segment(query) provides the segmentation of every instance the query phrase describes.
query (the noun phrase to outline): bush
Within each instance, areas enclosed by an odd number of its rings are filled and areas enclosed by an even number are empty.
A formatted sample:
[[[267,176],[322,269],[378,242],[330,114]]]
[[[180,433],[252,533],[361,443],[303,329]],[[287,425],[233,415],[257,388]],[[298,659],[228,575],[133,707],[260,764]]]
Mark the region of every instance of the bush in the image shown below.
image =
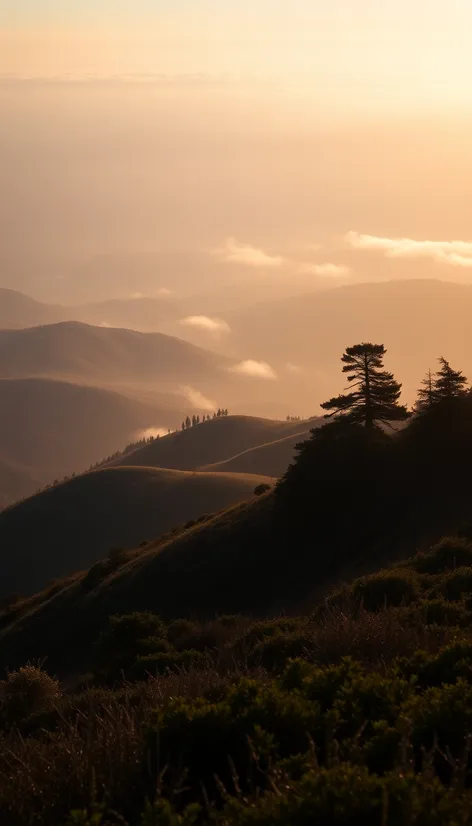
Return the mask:
[[[156,715],[155,723],[149,734],[149,743],[158,764],[167,766],[165,782],[173,785],[186,768],[186,786],[189,790],[191,799],[200,798],[202,786],[211,797],[221,798],[221,785],[215,782],[215,775],[226,788],[233,788],[236,776],[242,788],[248,788],[251,780],[262,786],[266,783],[265,774],[270,758],[276,756],[287,757],[307,750],[310,736],[320,739],[321,720],[317,704],[295,693],[285,691],[274,683],[266,684],[259,681],[245,679],[223,692],[222,698],[214,702],[202,698],[193,702],[176,699]],[[160,738],[156,746],[156,732]]]
[[[260,666],[270,671],[279,672],[284,669],[289,659],[301,657],[308,659],[313,655],[313,636],[306,632],[280,633],[269,637],[256,644],[248,658],[248,664],[252,666]]]
[[[420,573],[438,574],[450,570],[465,566],[472,566],[472,543],[461,537],[449,537],[443,539],[426,553],[419,554],[408,564]]]
[[[414,677],[418,685],[423,688],[438,686],[445,684],[453,684],[460,678],[466,679],[472,684],[472,641],[456,641],[442,648],[437,654],[429,655],[423,651],[418,652],[411,658],[400,662],[403,673],[410,677]]]
[[[449,602],[440,597],[436,599],[426,600],[420,601],[418,606],[425,623],[431,626],[431,624],[452,626],[466,626],[471,624],[472,614],[465,606],[462,602]]]
[[[46,672],[32,665],[27,665],[16,671],[9,673],[7,679],[0,682],[0,709],[7,722],[18,722],[32,715],[48,711],[53,707],[55,702],[61,697],[61,693],[58,681],[49,676]]]
[[[254,495],[256,496],[260,496],[266,493],[271,490],[271,486],[270,485],[266,483],[262,483],[255,487],[254,491]]]
[[[350,588],[355,601],[361,602],[367,611],[378,611],[387,607],[406,605],[417,599],[420,594],[420,584],[414,572],[405,568],[396,568],[383,570],[375,574],[356,580]]]
[[[299,782],[289,782],[282,776],[275,774],[272,784],[275,789],[273,793],[255,797],[249,801],[233,800],[226,807],[223,820],[224,826],[312,826],[316,823],[325,826],[410,826],[413,822],[419,826],[453,826],[460,823],[469,823],[472,815],[472,802],[470,794],[447,790],[436,780],[427,775],[419,776],[399,770],[384,777],[369,774],[366,768],[343,764],[329,768],[314,769],[303,776]]]
[[[432,589],[431,596],[439,596],[443,595],[447,600],[458,601],[462,599],[465,595],[472,594],[472,568],[466,567],[462,567],[443,575],[436,587]]]
[[[154,653],[138,657],[132,671],[132,675],[134,679],[142,679],[148,676],[155,676],[164,675],[184,669],[193,668],[205,668],[208,664],[208,658],[201,652],[194,650],[176,651],[170,650],[166,652]]]

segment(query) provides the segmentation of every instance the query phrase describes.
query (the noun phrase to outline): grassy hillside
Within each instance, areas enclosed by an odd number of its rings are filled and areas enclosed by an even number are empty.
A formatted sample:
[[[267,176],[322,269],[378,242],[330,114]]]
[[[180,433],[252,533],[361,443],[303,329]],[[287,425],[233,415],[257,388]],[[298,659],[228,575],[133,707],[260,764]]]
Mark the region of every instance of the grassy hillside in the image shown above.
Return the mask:
[[[168,618],[179,616],[211,617],[218,613],[243,612],[257,615],[290,610],[312,603],[340,578],[350,578],[428,546],[446,532],[455,531],[471,519],[470,503],[472,484],[463,470],[472,458],[471,398],[465,397],[445,406],[437,405],[428,415],[415,418],[403,431],[387,435],[378,430],[372,437],[363,428],[323,428],[315,432],[273,493],[229,510],[203,524],[148,546],[110,570],[105,566],[89,578],[59,589],[56,596],[23,617],[17,629],[11,628],[1,644],[31,657],[69,650],[71,640],[86,639],[86,627],[95,633],[109,614],[150,609]],[[5,548],[12,548],[17,526],[9,540],[0,537]],[[40,496],[32,504],[44,513]],[[102,506],[95,496],[93,510]],[[32,522],[21,517],[22,526]]]
[[[296,444],[309,438],[311,431],[306,429],[297,434],[286,436],[280,439],[248,449],[226,460],[205,466],[200,469],[207,471],[214,471],[244,473],[260,473],[277,478],[283,474],[294,457]],[[324,420],[313,420],[312,427]]]
[[[257,622],[243,616],[222,616],[209,622],[178,620],[169,623],[151,612],[114,616],[98,631],[87,653],[88,685],[73,690],[31,665],[9,673],[0,684],[0,815],[12,826],[61,826],[65,823],[101,826],[117,822],[131,826],[150,824],[223,826],[310,826],[315,822],[337,826],[466,826],[472,817],[471,758],[467,744],[472,736],[472,544],[465,538],[451,537],[400,565],[381,570],[332,592],[314,613],[272,618]]]
[[[128,456],[118,459],[115,464],[126,465],[138,465],[175,468],[185,470],[192,470],[227,459],[245,450],[268,443],[286,436],[290,438],[307,429],[303,423],[290,423],[248,416],[228,416],[207,421],[194,428],[172,434],[138,450]],[[242,472],[254,472],[242,470]]]
[[[179,421],[183,410],[160,404],[140,402],[107,390],[42,379],[0,380],[0,487],[4,504],[34,493],[37,488],[58,478],[85,470],[98,459],[115,451],[129,440],[132,435],[148,427],[172,427]]]
[[[111,548],[132,548],[147,540],[151,540],[178,526],[252,497],[255,486],[272,481],[266,477],[237,474],[195,473],[139,467],[105,469],[80,476],[35,496],[0,514],[0,538],[2,577],[0,586],[1,594],[34,592],[54,579],[88,567],[108,554]]]

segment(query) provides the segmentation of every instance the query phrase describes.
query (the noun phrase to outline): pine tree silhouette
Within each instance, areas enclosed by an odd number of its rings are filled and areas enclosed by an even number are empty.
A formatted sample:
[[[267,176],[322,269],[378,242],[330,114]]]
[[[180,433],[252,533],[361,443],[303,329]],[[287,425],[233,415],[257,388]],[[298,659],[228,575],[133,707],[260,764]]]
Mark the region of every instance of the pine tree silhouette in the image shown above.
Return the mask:
[[[434,379],[431,370],[430,368],[422,381],[419,389],[417,393],[417,400],[414,407],[415,412],[424,412],[432,406],[435,400],[434,387]]]
[[[383,359],[386,353],[385,347],[381,344],[363,343],[347,348],[341,359],[344,365],[342,369],[354,389],[331,399],[321,405],[324,410],[332,411],[326,417],[342,417],[345,421],[362,425],[369,429],[374,428],[378,422],[389,423],[393,421],[406,419],[409,415],[405,407],[400,405],[401,385],[394,378],[393,374],[383,370]]]
[[[436,373],[433,388],[434,400],[439,401],[463,396],[468,392],[465,386],[467,383],[467,379],[460,371],[456,371],[452,369],[448,361],[441,356],[438,360],[441,366],[440,370]]]

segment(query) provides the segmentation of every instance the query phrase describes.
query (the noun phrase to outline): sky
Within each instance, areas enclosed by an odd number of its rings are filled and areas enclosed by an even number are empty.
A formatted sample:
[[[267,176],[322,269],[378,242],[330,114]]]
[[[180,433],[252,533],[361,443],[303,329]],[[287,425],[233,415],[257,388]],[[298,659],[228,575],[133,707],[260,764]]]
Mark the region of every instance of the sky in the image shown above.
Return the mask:
[[[353,98],[365,106],[414,107],[459,106],[471,101],[469,38],[472,27],[472,6],[468,0],[335,0],[234,0],[81,0],[2,0],[0,7],[0,74],[37,76],[159,74],[256,75],[289,84],[294,94],[320,99],[329,87],[329,98],[344,104]]]

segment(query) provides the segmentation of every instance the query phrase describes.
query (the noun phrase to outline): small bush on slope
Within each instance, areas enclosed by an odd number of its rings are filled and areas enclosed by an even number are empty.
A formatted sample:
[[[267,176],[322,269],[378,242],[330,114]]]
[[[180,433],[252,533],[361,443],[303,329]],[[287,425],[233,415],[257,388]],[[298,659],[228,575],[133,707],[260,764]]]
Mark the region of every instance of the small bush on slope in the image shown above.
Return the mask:
[[[31,715],[49,710],[61,696],[59,683],[38,667],[28,665],[9,674],[6,680],[0,681],[0,714],[11,723],[16,723]]]

